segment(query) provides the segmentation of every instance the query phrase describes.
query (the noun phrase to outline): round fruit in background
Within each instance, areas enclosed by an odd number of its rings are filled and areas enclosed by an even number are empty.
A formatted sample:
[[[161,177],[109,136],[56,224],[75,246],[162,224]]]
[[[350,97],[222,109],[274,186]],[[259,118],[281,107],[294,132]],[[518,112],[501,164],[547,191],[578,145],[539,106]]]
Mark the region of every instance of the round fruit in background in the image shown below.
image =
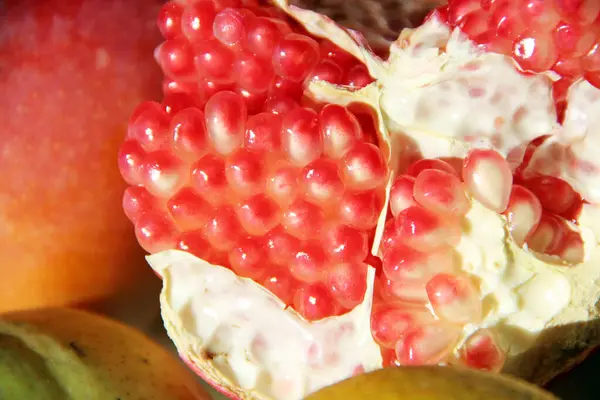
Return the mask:
[[[154,21],[160,5],[160,0],[121,1],[113,0],[80,0],[66,1],[6,0],[0,4],[2,27],[0,31],[0,168],[1,174],[0,214],[0,311],[52,305],[80,305],[98,307],[104,311],[114,307],[125,313],[124,303],[135,305],[142,292],[156,294],[155,279],[145,263],[130,226],[121,209],[121,200],[124,187],[116,165],[116,153],[134,105],[147,98],[160,96],[160,74],[151,54],[160,38]]]

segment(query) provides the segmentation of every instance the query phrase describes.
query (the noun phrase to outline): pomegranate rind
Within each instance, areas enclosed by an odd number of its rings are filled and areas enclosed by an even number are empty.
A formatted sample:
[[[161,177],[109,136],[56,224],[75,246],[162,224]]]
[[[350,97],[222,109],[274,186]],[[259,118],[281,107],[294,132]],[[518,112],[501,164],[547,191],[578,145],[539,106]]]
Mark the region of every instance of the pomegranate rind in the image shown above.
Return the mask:
[[[176,250],[170,250],[148,256],[147,260],[164,282],[160,297],[161,311],[167,332],[182,356],[200,372],[203,378],[221,390],[241,398],[266,399],[273,398],[294,399],[351,376],[358,367],[367,372],[382,367],[382,362],[378,347],[371,336],[369,327],[375,271],[370,267],[367,276],[367,289],[362,303],[346,314],[313,322],[305,321],[295,310],[289,308],[274,295],[250,279],[240,277],[227,268],[211,264],[188,253]]]

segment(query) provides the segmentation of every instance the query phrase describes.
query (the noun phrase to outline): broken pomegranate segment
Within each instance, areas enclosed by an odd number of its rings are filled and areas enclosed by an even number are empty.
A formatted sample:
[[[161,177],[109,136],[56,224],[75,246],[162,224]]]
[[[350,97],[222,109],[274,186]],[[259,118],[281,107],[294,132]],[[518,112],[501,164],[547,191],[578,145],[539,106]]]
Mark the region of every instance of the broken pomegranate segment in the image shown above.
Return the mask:
[[[390,47],[387,61],[375,55],[358,32],[348,31],[320,15],[278,0],[272,7],[249,1],[169,1],[158,18],[165,41],[154,54],[165,75],[163,103],[146,102],[134,112],[118,161],[124,178],[130,186],[122,203],[152,266],[165,282],[161,299],[165,324],[182,357],[204,377],[225,392],[241,398],[294,399],[356,373],[394,365],[458,364],[489,371],[508,371],[539,382],[556,373],[561,364],[539,373],[520,362],[549,328],[598,315],[593,306],[600,297],[598,252],[600,211],[597,190],[588,187],[599,164],[577,143],[586,139],[592,148],[599,148],[588,132],[597,122],[586,113],[600,106],[600,92],[591,76],[590,52],[597,40],[593,4],[502,1],[454,0],[432,14],[421,27],[403,32]],[[547,366],[544,351],[536,352],[528,365]]]

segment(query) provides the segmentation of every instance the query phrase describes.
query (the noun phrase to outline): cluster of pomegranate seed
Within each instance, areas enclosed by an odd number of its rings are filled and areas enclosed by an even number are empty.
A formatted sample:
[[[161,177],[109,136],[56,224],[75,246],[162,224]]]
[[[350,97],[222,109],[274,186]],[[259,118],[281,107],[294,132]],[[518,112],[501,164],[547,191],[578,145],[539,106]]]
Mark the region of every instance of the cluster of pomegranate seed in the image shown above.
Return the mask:
[[[331,83],[360,88],[373,81],[365,66],[353,57],[326,40],[318,41],[302,33],[299,26],[286,18],[280,10],[273,7],[259,7],[257,0],[201,0],[185,6],[174,2],[167,3],[161,10],[158,23],[165,40],[156,50],[155,56],[165,75],[164,90],[166,94],[165,103],[176,111],[189,104],[202,108],[213,94],[227,89],[244,96],[249,112],[268,111],[282,113],[296,106],[302,94],[303,82],[310,80],[326,80]]]

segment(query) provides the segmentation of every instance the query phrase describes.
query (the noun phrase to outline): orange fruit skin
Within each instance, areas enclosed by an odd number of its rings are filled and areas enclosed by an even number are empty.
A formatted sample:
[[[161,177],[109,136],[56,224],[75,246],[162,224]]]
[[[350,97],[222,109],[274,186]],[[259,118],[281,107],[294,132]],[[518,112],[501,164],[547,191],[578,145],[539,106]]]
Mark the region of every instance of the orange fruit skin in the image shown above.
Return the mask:
[[[152,57],[152,53],[160,38],[155,20],[161,0],[120,1],[116,0],[5,0],[0,16],[3,22],[0,41],[0,312],[36,307],[69,305],[86,307],[113,313],[128,313],[126,305],[133,308],[156,297],[159,283],[145,262],[143,252],[137,244],[131,224],[122,213],[121,200],[125,186],[117,167],[118,146],[123,141],[129,116],[137,103],[147,99],[160,99],[161,74]]]

